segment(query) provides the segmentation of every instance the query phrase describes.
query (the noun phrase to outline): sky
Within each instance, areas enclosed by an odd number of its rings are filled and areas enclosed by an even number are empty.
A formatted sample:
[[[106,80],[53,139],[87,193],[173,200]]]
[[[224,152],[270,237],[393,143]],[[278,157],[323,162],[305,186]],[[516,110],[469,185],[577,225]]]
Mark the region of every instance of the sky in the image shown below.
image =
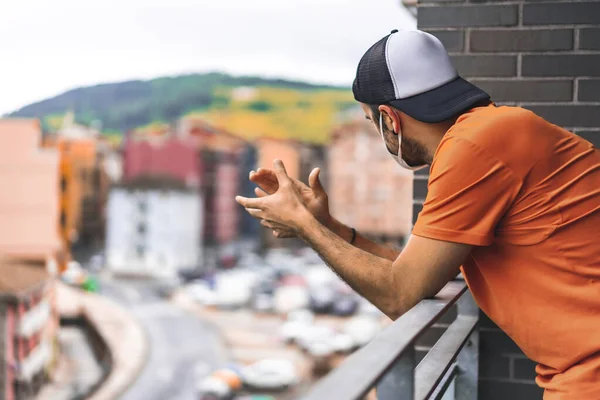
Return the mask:
[[[401,0],[108,0],[18,0],[0,2],[0,115],[11,112],[30,103],[51,97],[73,88],[103,83],[196,72],[221,71],[239,75],[255,75],[296,79],[310,82],[349,85],[352,81],[360,56],[375,42],[396,28],[416,29],[416,21],[401,4]]]

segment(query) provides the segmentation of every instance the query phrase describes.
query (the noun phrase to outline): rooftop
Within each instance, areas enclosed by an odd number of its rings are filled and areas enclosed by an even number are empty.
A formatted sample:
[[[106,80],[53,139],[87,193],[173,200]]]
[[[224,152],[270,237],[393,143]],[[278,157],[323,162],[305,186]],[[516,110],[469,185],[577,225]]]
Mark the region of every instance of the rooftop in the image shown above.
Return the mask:
[[[49,279],[49,275],[46,269],[46,262],[41,260],[26,260],[3,255],[0,255],[0,295],[19,295],[34,289],[45,283]]]

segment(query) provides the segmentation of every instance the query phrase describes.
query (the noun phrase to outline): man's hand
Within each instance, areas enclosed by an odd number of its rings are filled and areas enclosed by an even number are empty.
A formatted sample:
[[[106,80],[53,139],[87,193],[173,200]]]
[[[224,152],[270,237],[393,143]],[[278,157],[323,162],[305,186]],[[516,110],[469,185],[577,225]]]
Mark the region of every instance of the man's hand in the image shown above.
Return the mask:
[[[312,216],[296,188],[294,180],[289,177],[281,160],[275,160],[273,174],[276,180],[267,182],[270,191],[270,195],[263,195],[252,199],[239,196],[236,197],[236,201],[240,204],[245,207],[247,212],[255,218],[261,219],[261,224],[275,230],[285,232],[293,236],[297,236],[303,224],[310,220]],[[274,192],[272,188],[276,188]]]
[[[304,205],[313,215],[319,222],[326,226],[330,225],[332,219],[329,212],[328,197],[320,181],[319,177],[320,169],[315,167],[309,176],[308,185],[298,180],[290,178],[293,186],[299,195]],[[262,197],[274,194],[279,188],[279,183],[275,171],[265,168],[260,168],[256,171],[251,171],[249,177],[251,181],[259,186],[255,191],[257,197]],[[281,238],[287,238],[296,236],[295,232],[286,228],[282,225],[262,220],[261,224],[269,228],[273,229],[274,236]]]

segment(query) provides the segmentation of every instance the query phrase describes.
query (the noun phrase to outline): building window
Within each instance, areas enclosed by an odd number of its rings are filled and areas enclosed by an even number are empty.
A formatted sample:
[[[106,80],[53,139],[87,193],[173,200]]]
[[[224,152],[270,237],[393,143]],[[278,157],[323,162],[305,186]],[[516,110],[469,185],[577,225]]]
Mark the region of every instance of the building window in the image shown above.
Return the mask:
[[[61,210],[60,219],[60,224],[63,229],[66,225],[66,215],[64,210]]]
[[[67,180],[65,176],[62,176],[60,182],[61,192],[66,192],[68,184]]]
[[[144,234],[146,230],[146,228],[145,224],[141,223],[139,225],[138,223],[137,230],[139,234]]]

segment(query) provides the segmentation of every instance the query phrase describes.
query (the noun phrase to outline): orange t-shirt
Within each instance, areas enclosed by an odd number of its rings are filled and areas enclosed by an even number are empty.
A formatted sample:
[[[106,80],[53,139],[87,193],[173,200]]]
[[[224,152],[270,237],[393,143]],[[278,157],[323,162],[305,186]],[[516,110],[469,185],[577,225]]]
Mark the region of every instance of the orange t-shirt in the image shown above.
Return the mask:
[[[515,341],[528,357],[537,362],[537,384],[545,389],[544,399],[600,399],[600,151],[581,138],[521,108],[489,106],[474,109],[460,117],[443,138],[436,152],[431,166],[427,197],[412,234],[434,239],[476,245],[461,269],[479,307]]]

